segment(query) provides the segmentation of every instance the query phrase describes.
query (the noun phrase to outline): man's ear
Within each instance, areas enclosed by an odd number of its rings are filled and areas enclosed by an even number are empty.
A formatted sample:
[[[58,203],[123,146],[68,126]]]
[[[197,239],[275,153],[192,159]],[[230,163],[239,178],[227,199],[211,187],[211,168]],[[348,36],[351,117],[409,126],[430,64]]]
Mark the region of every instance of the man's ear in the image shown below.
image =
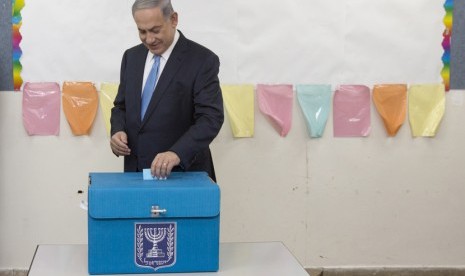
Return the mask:
[[[170,17],[172,27],[176,27],[178,23],[178,16],[177,12],[173,12]]]

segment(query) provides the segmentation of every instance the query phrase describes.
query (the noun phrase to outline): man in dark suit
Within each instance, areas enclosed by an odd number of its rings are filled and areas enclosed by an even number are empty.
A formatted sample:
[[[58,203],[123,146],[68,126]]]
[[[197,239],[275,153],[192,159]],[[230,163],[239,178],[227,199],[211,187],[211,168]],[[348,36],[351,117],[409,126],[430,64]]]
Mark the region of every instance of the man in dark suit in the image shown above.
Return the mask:
[[[153,176],[160,179],[166,179],[172,171],[206,171],[212,179],[216,180],[209,144],[217,135],[224,121],[223,103],[218,76],[220,63],[217,55],[206,48],[188,39],[177,30],[178,14],[173,10],[170,0],[136,0],[132,8],[132,12],[142,44],[125,51],[122,61],[119,87],[111,116],[111,149],[116,156],[125,156],[124,171],[140,171],[145,168],[150,168]],[[143,96],[146,92],[149,97],[145,108]]]

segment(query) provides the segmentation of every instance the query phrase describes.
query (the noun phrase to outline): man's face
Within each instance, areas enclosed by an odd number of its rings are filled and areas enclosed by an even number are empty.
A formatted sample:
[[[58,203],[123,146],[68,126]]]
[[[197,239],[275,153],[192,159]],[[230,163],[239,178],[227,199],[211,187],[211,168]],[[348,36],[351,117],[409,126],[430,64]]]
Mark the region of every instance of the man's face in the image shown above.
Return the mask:
[[[138,29],[140,38],[143,44],[155,55],[160,55],[166,51],[173,41],[178,21],[177,13],[173,13],[168,19],[165,19],[160,8],[150,8],[138,10],[134,13],[134,19]]]

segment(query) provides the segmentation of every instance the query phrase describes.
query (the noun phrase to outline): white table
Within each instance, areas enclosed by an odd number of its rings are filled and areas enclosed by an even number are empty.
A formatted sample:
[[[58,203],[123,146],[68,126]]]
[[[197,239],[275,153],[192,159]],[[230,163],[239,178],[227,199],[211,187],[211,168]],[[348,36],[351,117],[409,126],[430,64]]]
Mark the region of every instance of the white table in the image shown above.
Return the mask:
[[[300,276],[308,276],[308,274],[286,247],[280,242],[259,242],[255,243],[220,243],[219,272],[191,273],[141,274],[138,275],[151,275],[184,276],[190,275],[199,276],[213,276],[217,275],[224,276],[281,276],[285,275]],[[31,264],[28,276],[81,276],[88,275],[87,268],[87,245],[39,245],[37,248]],[[128,276],[127,275],[112,275],[115,276]]]

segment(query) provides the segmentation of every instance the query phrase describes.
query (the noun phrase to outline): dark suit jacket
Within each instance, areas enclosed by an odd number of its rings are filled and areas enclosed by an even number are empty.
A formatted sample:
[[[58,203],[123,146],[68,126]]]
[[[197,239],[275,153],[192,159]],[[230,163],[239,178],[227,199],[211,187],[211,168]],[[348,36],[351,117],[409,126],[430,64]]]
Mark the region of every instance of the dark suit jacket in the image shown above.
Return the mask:
[[[215,181],[215,174],[209,145],[217,135],[224,121],[223,103],[218,76],[220,63],[218,56],[206,48],[186,38],[181,32],[180,36],[160,76],[143,121],[140,120],[141,96],[144,68],[148,49],[142,44],[125,51],[122,61],[119,87],[111,116],[111,135],[119,131],[125,131],[128,136],[128,145],[131,150],[131,155],[125,156],[124,165],[124,171],[140,171],[144,168],[149,168],[156,154],[170,150],[176,153],[181,160],[180,166],[175,167],[172,171],[206,171]]]

